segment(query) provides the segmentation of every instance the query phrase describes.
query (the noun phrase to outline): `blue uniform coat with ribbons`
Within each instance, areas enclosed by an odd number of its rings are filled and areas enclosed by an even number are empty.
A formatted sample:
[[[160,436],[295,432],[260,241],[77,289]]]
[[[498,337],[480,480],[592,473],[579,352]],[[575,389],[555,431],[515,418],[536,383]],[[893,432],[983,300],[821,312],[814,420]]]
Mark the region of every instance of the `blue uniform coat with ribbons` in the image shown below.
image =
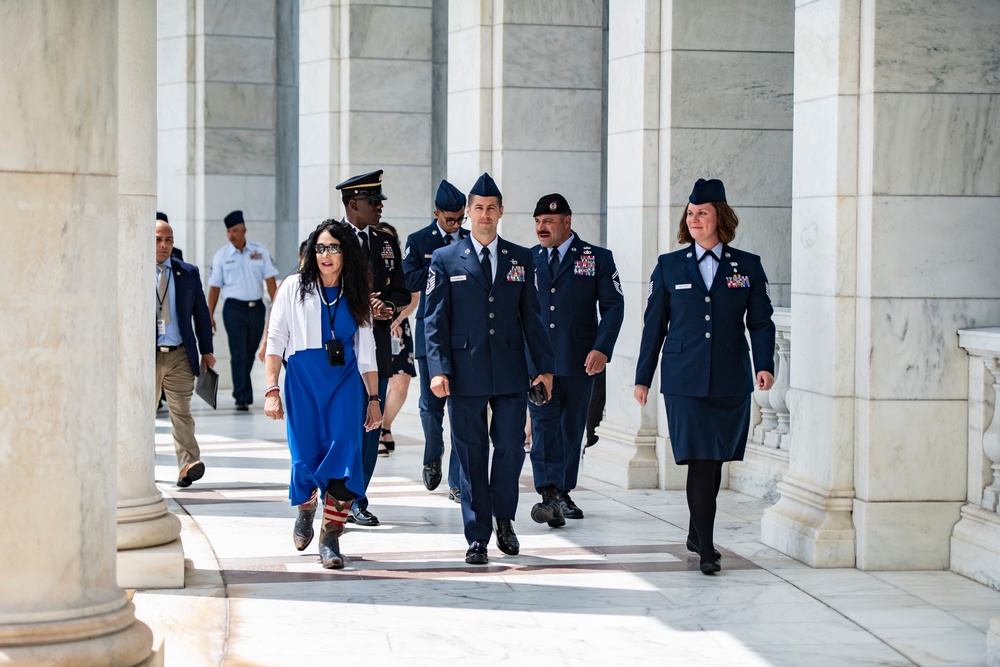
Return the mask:
[[[535,273],[543,323],[553,346],[557,376],[587,376],[584,366],[587,355],[593,350],[598,350],[611,359],[624,317],[624,297],[612,253],[607,249],[591,245],[576,236],[571,243],[566,257],[562,257],[555,277],[550,274],[548,263],[548,250],[539,245],[532,248],[535,264]],[[538,372],[531,366],[529,371],[534,375]],[[601,317],[598,323],[598,309]]]
[[[433,251],[446,246],[436,220],[428,226],[413,233],[408,237],[402,263],[406,285],[410,292],[422,294],[415,315],[415,327],[414,338],[415,358],[426,357],[426,349],[424,325],[426,300],[424,292]],[[469,230],[460,227],[457,233],[462,240],[468,236]]]
[[[553,353],[541,318],[534,278],[534,266],[531,250],[499,238],[495,258],[496,274],[491,291],[488,286],[479,259],[470,240],[466,238],[434,252],[427,278],[425,316],[427,356],[430,376],[449,375],[451,394],[478,396],[493,396],[527,391],[529,379],[526,349],[538,373],[554,373]]]
[[[210,316],[200,277],[199,269],[195,266],[177,259],[170,259],[175,281],[175,307],[178,318],[178,325],[184,347],[195,376],[199,376],[200,370],[199,354],[213,354],[213,335]]]
[[[724,245],[717,272],[710,288],[706,288],[698,266],[696,253],[693,246],[660,256],[651,276],[635,380],[636,385],[651,386],[658,357],[662,355],[660,370],[660,392],[667,395],[695,397],[732,397],[749,395],[753,390],[754,373],[751,368],[746,331],[751,341],[754,370],[774,373],[775,329],[765,273],[758,256]]]

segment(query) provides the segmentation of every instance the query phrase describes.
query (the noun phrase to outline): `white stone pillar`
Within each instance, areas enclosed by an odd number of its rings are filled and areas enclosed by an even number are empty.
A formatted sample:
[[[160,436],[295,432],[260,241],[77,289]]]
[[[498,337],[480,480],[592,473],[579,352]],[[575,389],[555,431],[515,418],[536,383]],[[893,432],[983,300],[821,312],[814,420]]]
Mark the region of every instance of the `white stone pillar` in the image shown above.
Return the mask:
[[[657,375],[646,408],[640,409],[633,400],[634,375],[649,277],[658,255],[678,249],[678,222],[696,179],[718,177],[726,182],[728,199],[742,219],[734,245],[762,256],[776,305],[786,305],[788,294],[791,179],[792,4],[773,0],[756,0],[750,3],[647,0],[612,4],[609,17],[608,244],[615,254],[626,292],[625,321],[609,371],[607,415],[600,428],[600,442],[587,452],[585,473],[614,484],[682,488],[687,473],[673,464]]]
[[[389,199],[384,203],[383,220],[396,226],[402,237],[427,224],[433,209],[432,199],[436,185],[431,183],[432,67],[432,2],[405,5],[387,0],[322,0],[301,6],[300,58],[299,233],[303,237],[325,218],[343,218],[344,212],[339,193],[333,186],[352,175],[383,168],[383,190]]]
[[[118,490],[117,513],[117,583],[126,588],[184,587],[184,558],[180,538],[180,520],[167,510],[167,504],[154,482],[154,359],[155,331],[150,325],[155,316],[148,283],[141,278],[151,272],[154,261],[156,194],[156,3],[146,0],[123,0],[119,3],[118,78],[118,300],[118,330],[119,352],[117,395]]]
[[[0,263],[4,268],[4,288],[0,293],[0,336],[4,341],[0,363],[10,379],[0,391],[0,471],[4,480],[6,502],[0,552],[0,660],[14,664],[133,666],[151,659],[152,632],[134,618],[132,605],[115,580],[115,537],[117,370],[120,362],[117,331],[118,225],[116,50],[118,32],[117,2],[26,2],[0,20],[0,60],[5,66],[0,118],[5,138],[0,157],[0,217],[3,221]]]

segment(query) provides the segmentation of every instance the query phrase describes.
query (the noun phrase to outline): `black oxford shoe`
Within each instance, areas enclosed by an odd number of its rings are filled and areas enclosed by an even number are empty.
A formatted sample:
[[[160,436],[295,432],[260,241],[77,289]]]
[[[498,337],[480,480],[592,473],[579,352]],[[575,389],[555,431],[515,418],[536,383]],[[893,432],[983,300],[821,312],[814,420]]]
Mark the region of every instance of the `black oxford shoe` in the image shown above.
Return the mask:
[[[562,515],[567,519],[580,519],[584,518],[584,514],[580,508],[575,504],[567,492],[562,491],[558,493],[557,499],[562,511]]]
[[[449,490],[448,499],[460,504],[461,502],[461,496],[460,489],[456,488],[450,488]]]
[[[496,519],[496,527],[497,547],[504,553],[508,555],[519,555],[519,541],[512,527],[512,521],[508,519]]]
[[[365,508],[360,507],[356,504],[351,507],[347,517],[347,522],[363,526],[376,526],[380,524],[379,519]]]
[[[423,466],[422,479],[426,489],[432,491],[438,487],[442,479],[441,466],[441,460],[437,459],[429,464]]]
[[[703,574],[709,575],[717,573],[721,570],[721,565],[720,560],[716,559],[714,560],[700,563],[700,569]]]
[[[193,482],[201,479],[205,473],[205,464],[199,461],[188,466],[176,483],[177,487],[186,488],[190,486]]]
[[[690,536],[689,536],[686,543],[687,549],[692,552],[700,555],[700,549],[698,545],[694,543]],[[716,549],[713,548],[713,555],[715,560],[720,560],[721,556],[720,552]]]
[[[488,563],[487,546],[487,542],[482,540],[477,540],[472,542],[468,548],[465,560],[468,564],[484,565]]]

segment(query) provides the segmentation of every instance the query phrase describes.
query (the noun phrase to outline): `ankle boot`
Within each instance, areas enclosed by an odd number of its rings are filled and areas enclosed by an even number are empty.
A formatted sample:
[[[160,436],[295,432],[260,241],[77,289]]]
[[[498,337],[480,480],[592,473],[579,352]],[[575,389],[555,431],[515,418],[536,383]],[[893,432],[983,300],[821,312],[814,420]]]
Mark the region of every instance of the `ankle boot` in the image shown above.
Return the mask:
[[[295,522],[293,530],[293,541],[297,550],[302,551],[308,547],[314,536],[313,523],[317,507],[317,492],[315,489],[309,501],[298,506],[298,516]]]
[[[339,544],[339,538],[344,532],[347,514],[354,501],[339,501],[327,494],[324,501],[323,524],[321,531],[319,552],[323,568],[328,569],[342,569],[344,565],[344,557],[340,551]]]
[[[542,489],[542,501],[533,506],[531,512],[531,518],[537,523],[547,523],[551,527],[559,527],[564,526],[566,522],[558,499],[558,491],[552,486]]]

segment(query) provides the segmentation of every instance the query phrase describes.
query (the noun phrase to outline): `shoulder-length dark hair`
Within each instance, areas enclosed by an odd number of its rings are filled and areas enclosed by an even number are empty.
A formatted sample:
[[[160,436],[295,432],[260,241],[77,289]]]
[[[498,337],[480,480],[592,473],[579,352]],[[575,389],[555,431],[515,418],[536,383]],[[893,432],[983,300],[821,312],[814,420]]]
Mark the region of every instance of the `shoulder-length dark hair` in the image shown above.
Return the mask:
[[[308,237],[300,271],[299,297],[301,301],[319,285],[320,275],[315,249],[319,235],[325,231],[330,233],[341,245],[342,268],[341,275],[341,287],[351,314],[358,326],[370,325],[372,321],[370,299],[372,279],[369,264],[363,253],[353,230],[343,223],[329,218],[319,225]]]
[[[718,223],[717,230],[720,241],[724,244],[731,244],[736,235],[736,229],[739,223],[738,217],[733,209],[726,202],[721,201],[717,202],[710,202],[717,214]],[[689,244],[694,242],[687,227],[686,220],[688,209],[686,204],[679,223],[678,240],[682,244]]]

